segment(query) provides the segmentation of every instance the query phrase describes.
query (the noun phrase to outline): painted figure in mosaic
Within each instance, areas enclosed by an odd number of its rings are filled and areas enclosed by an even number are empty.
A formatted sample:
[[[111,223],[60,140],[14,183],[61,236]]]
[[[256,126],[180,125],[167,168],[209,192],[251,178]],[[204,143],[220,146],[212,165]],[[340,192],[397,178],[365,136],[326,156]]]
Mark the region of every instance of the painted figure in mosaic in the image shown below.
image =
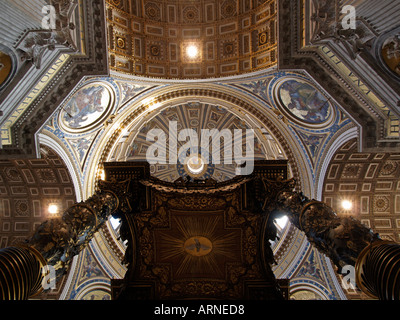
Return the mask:
[[[103,112],[104,108],[102,105],[102,98],[104,87],[98,86],[92,86],[81,90],[77,92],[65,108],[66,113],[64,117],[64,121],[66,121],[70,127],[75,128],[82,127],[85,123],[92,122],[90,119],[97,114]]]
[[[289,110],[289,111],[302,120],[313,123],[320,123],[325,121],[329,116],[329,105],[321,93],[307,83],[295,80],[289,80],[284,82],[280,88],[281,99]]]

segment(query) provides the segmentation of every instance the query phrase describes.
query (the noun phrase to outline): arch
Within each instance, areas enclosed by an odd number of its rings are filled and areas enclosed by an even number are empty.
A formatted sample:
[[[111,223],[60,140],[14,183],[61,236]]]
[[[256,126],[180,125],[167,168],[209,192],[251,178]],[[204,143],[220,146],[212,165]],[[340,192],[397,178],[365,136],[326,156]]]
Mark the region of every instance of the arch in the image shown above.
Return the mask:
[[[105,126],[104,131],[99,137],[96,149],[92,153],[90,166],[88,166],[83,184],[84,198],[89,197],[95,189],[96,183],[101,176],[102,162],[108,162],[116,144],[130,129],[132,133],[141,127],[149,119],[157,115],[161,110],[188,100],[199,100],[205,102],[219,103],[241,119],[245,119],[254,128],[265,126],[278,143],[289,161],[290,170],[289,174],[297,180],[298,186],[306,194],[312,194],[313,187],[310,168],[301,148],[289,128],[277,116],[267,104],[263,104],[256,97],[239,93],[233,88],[219,84],[215,84],[211,87],[206,84],[186,84],[176,85],[165,85],[148,91],[143,94],[140,101],[132,101],[129,105],[125,105],[115,117],[112,124]],[[99,240],[96,236],[95,241],[106,240],[110,251],[116,260],[121,252],[120,248],[115,249],[113,243],[115,239],[114,232],[108,225],[100,230]],[[293,238],[280,237],[280,242],[293,241]],[[98,252],[106,258],[107,253]]]
[[[82,201],[84,192],[83,193],[82,185],[80,181],[79,169],[75,165],[69,154],[62,146],[62,145],[48,134],[39,133],[38,136],[39,142],[44,145],[49,147],[55,151],[61,158],[64,162],[71,176],[73,183],[75,191],[76,197],[76,201],[78,202]]]
[[[225,104],[229,104],[231,112],[235,112],[242,118],[247,116],[265,126],[275,138],[282,148],[289,161],[292,176],[298,179],[298,183],[305,194],[311,194],[313,189],[310,169],[300,147],[285,124],[279,121],[277,117],[267,105],[260,105],[260,102],[253,98],[239,94],[232,89],[219,85],[214,85],[212,89],[204,85],[186,85],[165,86],[155,90],[145,95],[141,101],[135,102],[128,108],[124,108],[122,112],[115,117],[113,124],[105,128],[102,140],[93,156],[92,161],[93,164],[87,173],[85,183],[85,188],[87,195],[92,193],[95,187],[95,183],[100,177],[101,163],[107,161],[117,141],[130,130],[138,128],[145,123],[146,119],[157,112],[178,102],[187,99],[213,99],[214,103],[218,101]]]
[[[320,297],[322,301],[323,300],[330,300],[328,293],[325,291],[323,289],[317,282],[311,280],[307,280],[307,283],[304,283],[300,282],[290,286],[289,291],[289,296],[291,297],[297,293],[303,292],[307,293],[308,292],[315,295],[315,297]]]
[[[110,284],[101,279],[100,279],[96,281],[90,280],[84,282],[77,288],[76,293],[74,300],[91,300],[88,298],[91,298],[90,294],[92,294],[92,296],[97,296],[97,299],[93,299],[95,300],[110,300],[111,293]],[[103,299],[98,298],[102,298],[100,294],[103,294]],[[104,299],[105,297],[109,297],[105,299]]]
[[[120,74],[141,76],[156,79],[206,79],[238,75],[249,73],[254,70],[264,70],[277,64],[277,7],[276,2],[220,0],[208,1],[194,1],[141,0],[133,2],[130,6],[123,5],[122,1],[107,1],[107,10],[115,16],[136,21],[122,29],[117,26],[122,22],[111,18],[109,22],[111,36],[108,46],[112,51],[110,66],[111,70]],[[197,48],[195,55],[188,55],[188,48]]]
[[[323,157],[324,160],[318,169],[316,179],[316,186],[315,195],[317,201],[322,199],[323,188],[325,180],[325,175],[333,157],[338,149],[342,147],[344,144],[352,139],[356,139],[359,138],[359,131],[357,127],[352,127],[342,133],[331,142],[329,146],[326,147],[325,153]]]

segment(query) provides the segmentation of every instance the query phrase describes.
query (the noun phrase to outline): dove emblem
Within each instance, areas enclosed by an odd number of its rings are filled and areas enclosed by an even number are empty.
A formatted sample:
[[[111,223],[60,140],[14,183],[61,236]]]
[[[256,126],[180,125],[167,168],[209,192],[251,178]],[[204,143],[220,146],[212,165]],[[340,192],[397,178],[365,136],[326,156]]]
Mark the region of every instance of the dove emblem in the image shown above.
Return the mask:
[[[211,252],[212,248],[212,244],[210,240],[205,237],[199,236],[195,236],[186,240],[184,244],[184,249],[187,253],[192,255],[195,256],[202,256],[206,255]]]

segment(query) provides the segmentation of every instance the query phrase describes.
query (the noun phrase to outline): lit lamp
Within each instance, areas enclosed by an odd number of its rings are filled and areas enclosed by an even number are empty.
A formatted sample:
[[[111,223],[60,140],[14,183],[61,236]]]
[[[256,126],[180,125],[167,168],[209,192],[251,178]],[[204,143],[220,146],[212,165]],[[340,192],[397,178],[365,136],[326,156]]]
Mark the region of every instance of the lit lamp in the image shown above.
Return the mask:
[[[186,53],[189,58],[193,59],[197,57],[199,53],[198,47],[194,45],[189,45],[186,49]]]
[[[187,166],[189,170],[189,171],[196,175],[201,173],[203,171],[205,164],[203,160],[200,156],[193,156],[195,157],[190,157],[187,162]]]
[[[48,212],[53,215],[56,215],[58,212],[58,206],[55,204],[50,204],[48,208]]]
[[[347,211],[352,209],[352,205],[353,206],[351,201],[349,200],[342,200],[341,205],[343,209]]]
[[[288,218],[287,216],[283,216],[283,217],[276,219],[275,218],[275,223],[277,224],[280,229],[284,229],[284,228],[287,224],[289,219]]]
[[[203,157],[199,154],[193,154],[195,155],[191,155],[185,159],[184,164],[185,171],[192,177],[197,178],[198,178],[204,175],[207,170],[208,166],[206,162]]]

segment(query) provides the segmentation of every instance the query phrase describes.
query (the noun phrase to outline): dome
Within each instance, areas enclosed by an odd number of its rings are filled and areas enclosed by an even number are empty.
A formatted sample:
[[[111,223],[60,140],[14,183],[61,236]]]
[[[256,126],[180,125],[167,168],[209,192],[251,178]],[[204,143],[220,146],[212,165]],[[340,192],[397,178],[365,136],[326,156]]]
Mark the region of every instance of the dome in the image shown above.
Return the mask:
[[[197,79],[227,77],[270,68],[276,65],[277,48],[276,29],[277,18],[275,1],[255,0],[219,0],[215,1],[207,0],[194,1],[138,0],[129,1],[123,0],[107,0],[110,69],[115,72],[130,75],[168,79]]]

